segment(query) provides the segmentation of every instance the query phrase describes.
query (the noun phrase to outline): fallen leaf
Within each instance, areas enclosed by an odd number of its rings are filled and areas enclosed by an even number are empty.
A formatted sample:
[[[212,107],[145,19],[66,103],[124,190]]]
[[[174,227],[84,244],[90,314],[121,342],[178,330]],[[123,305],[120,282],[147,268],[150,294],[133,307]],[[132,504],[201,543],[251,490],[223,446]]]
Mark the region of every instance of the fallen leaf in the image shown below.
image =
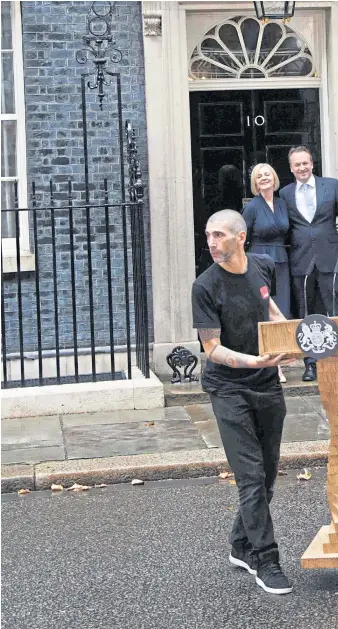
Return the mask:
[[[87,486],[75,483],[71,487],[67,488],[67,491],[72,491],[76,492],[89,490],[90,488],[90,486]]]
[[[283,470],[278,470],[278,475],[281,476],[286,476],[287,474],[287,472]]]
[[[73,484],[73,485],[67,488],[66,487],[66,491],[74,490],[75,489],[79,487],[80,485],[76,483]]]
[[[23,495],[31,493],[29,489],[25,488],[18,490],[18,495]]]
[[[234,511],[234,507],[232,506],[227,506],[226,509],[230,511]]]
[[[132,485],[143,485],[144,483],[144,481],[139,479],[133,479],[131,482]]]
[[[219,478],[221,479],[225,479],[230,478],[234,476],[234,474],[227,471],[223,471],[225,472],[220,472],[219,474]]]
[[[95,484],[94,487],[97,488],[103,488],[107,487],[107,484],[102,483],[100,484]]]
[[[300,480],[305,480],[307,481],[311,479],[312,475],[310,471],[308,469],[304,468],[304,472],[297,475],[297,479]]]
[[[145,426],[154,426],[155,424],[155,422],[153,421],[148,421],[150,422],[147,422],[146,421]]]
[[[236,485],[236,481],[233,479],[228,481],[230,482],[227,484],[232,485]]]
[[[56,484],[52,484],[51,487],[51,491],[55,491],[55,492],[59,491],[63,491],[64,487],[61,485]]]

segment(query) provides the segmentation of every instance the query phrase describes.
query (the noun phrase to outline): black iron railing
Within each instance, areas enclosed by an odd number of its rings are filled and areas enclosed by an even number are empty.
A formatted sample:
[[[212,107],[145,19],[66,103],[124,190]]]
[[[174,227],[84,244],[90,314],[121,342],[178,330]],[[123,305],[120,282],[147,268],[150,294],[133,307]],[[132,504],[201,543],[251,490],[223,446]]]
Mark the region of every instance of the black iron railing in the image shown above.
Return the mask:
[[[149,377],[148,321],[145,249],[143,187],[134,130],[129,120],[123,123],[121,73],[112,71],[111,63],[118,64],[122,58],[113,38],[114,2],[100,3],[92,2],[87,17],[87,29],[82,48],[75,53],[78,64],[92,66],[81,74],[81,100],[73,105],[79,114],[78,129],[82,129],[84,170],[82,181],[62,183],[64,175],[58,174],[58,187],[51,181],[37,190],[34,182],[31,191],[31,205],[28,210],[19,208],[17,189],[15,187],[15,207],[5,210],[14,218],[16,271],[7,275],[2,258],[2,343],[4,387],[87,381],[121,377],[121,355],[117,366],[117,352],[126,354],[126,377],[132,378],[132,353],[136,352],[136,364],[145,376]],[[104,149],[108,148],[114,136],[114,144],[111,148],[119,166],[112,182],[105,179],[100,184],[91,170],[90,137],[87,120],[95,103],[91,97],[91,107],[87,107],[88,93],[96,95],[98,108],[110,130]],[[28,213],[29,249],[34,257],[34,270],[27,272],[22,263],[21,213]],[[27,362],[33,358],[38,364],[37,376],[33,380]],[[47,369],[47,358],[54,363],[52,377]],[[18,376],[13,378],[14,368],[14,362],[19,363]],[[105,361],[102,369],[102,354],[109,357],[109,369]],[[83,356],[90,356],[90,365],[83,366]],[[125,159],[124,131],[126,137],[127,163]],[[129,176],[127,201],[126,165]],[[64,357],[69,361],[65,369]]]
[[[121,368],[116,369],[116,349],[126,356],[126,377],[132,378],[132,351],[136,352],[136,364],[145,377],[149,376],[148,319],[143,204],[142,197],[127,203],[111,203],[109,197],[109,183],[106,178],[98,188],[97,198],[101,197],[102,202],[92,203],[86,192],[84,205],[75,200],[74,184],[69,178],[67,186],[67,201],[60,204],[55,198],[53,181],[49,182],[49,202],[43,206],[38,205],[36,185],[32,184],[32,204],[30,210],[18,208],[17,188],[15,192],[15,208],[7,211],[15,213],[15,246],[16,272],[7,276],[2,253],[2,336],[3,386],[25,386],[122,378]],[[28,212],[31,250],[34,254],[34,270],[27,273],[22,267],[20,228],[22,212]],[[33,357],[38,360],[38,374],[36,380],[26,373],[27,360]],[[20,362],[19,377],[13,380],[7,369],[14,358]],[[98,354],[109,354],[109,369],[97,369]],[[55,361],[55,376],[46,376],[44,361],[48,357]],[[63,372],[61,365],[63,355],[72,361],[72,376]],[[90,355],[90,369],[81,373],[80,358],[84,354]],[[130,163],[130,168],[137,167]]]

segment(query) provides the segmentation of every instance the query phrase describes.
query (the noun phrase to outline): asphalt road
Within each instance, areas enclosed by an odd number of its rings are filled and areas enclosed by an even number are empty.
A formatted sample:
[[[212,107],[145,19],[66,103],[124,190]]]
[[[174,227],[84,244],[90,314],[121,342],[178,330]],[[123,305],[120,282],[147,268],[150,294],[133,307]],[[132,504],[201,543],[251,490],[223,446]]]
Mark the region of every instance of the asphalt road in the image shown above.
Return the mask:
[[[117,485],[80,494],[41,492],[20,497],[11,493],[2,498],[3,520],[2,629],[303,629],[338,629],[338,570],[305,571],[300,568],[300,557],[321,526],[329,522],[323,470],[314,470],[311,481],[296,481],[296,471],[289,471],[288,476],[279,478],[273,508],[276,532],[280,545],[285,569],[294,585],[294,593],[280,598],[267,594],[255,584],[254,577],[229,565],[227,534],[237,504],[236,487],[214,479],[150,482],[144,486]]]

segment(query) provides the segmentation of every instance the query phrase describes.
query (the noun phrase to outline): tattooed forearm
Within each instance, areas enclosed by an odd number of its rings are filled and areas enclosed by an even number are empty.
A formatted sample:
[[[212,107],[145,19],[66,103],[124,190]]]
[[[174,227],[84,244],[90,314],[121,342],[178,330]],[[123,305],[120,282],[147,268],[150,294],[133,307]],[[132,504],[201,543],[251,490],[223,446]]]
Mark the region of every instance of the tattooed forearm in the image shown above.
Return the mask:
[[[272,321],[281,321],[286,320],[286,319],[277,306],[274,301],[270,298],[269,307],[269,320]]]
[[[220,336],[221,330],[219,329],[198,329],[199,336],[202,343],[203,344],[214,339],[216,339],[219,343],[220,345]]]
[[[213,352],[212,359],[214,363],[227,365],[232,368],[251,368],[257,365],[252,365],[256,358],[253,356],[244,354],[230,350],[230,349],[220,345],[217,345],[215,350]]]
[[[256,367],[255,363],[256,357],[233,351],[221,345],[220,338],[220,329],[199,329],[198,332],[206,354],[209,360],[215,363],[226,365],[232,368],[251,368]]]

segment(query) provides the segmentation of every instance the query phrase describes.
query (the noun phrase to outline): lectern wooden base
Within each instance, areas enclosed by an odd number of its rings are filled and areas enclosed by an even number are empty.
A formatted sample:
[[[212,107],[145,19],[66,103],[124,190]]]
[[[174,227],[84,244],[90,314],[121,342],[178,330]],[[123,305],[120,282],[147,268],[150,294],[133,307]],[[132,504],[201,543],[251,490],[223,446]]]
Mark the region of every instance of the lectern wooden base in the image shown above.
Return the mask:
[[[324,547],[331,547],[330,536],[331,525],[322,527],[301,558],[301,567],[306,569],[331,568],[338,568],[338,541],[335,545],[332,544],[333,548],[335,546],[336,550],[331,553],[324,552]],[[336,537],[338,538],[338,533],[336,533]]]
[[[322,527],[301,558],[301,566],[308,569],[321,568],[338,568],[338,356],[336,351],[334,356],[318,360],[317,365],[318,386],[323,407],[329,420],[331,437],[329,452],[327,474],[327,495],[332,521],[330,525]],[[268,352],[271,356],[285,353],[289,356],[303,356],[296,342],[295,334],[299,321],[294,321],[259,323],[259,351],[261,355]],[[338,316],[332,319],[338,324]]]
[[[305,552],[301,559],[301,566],[304,568],[338,568],[338,355],[317,361],[317,373],[319,389],[322,403],[330,424],[331,439],[330,443],[327,473],[327,489],[328,501],[331,513],[332,521],[331,526],[323,526],[313,541]]]

